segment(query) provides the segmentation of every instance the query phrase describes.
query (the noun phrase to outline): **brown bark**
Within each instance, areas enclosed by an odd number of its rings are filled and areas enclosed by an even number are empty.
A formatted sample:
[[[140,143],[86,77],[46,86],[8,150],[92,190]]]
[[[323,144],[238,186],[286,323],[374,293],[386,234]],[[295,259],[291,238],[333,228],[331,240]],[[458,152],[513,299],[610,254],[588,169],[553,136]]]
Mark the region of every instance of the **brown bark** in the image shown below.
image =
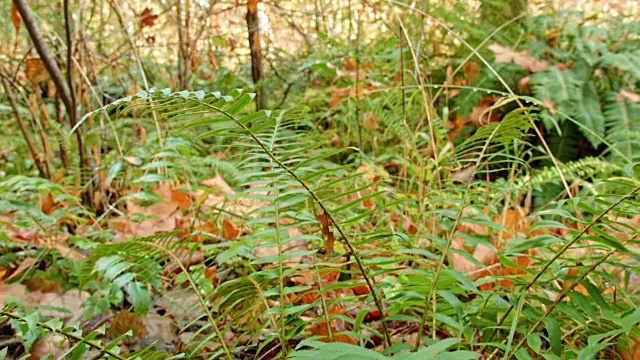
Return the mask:
[[[260,0],[249,0],[247,4],[247,10],[246,21],[247,25],[250,51],[251,58],[252,78],[255,86],[256,96],[256,108],[259,110],[266,108],[266,98],[260,82],[263,78],[262,52],[260,38],[260,31],[257,5]]]
[[[178,65],[179,71],[178,76],[181,89],[187,89],[189,82],[189,78],[191,58],[191,48],[189,32],[190,13],[189,10],[190,5],[188,1],[185,1],[184,7],[182,3],[183,0],[177,0],[177,9],[178,31],[179,44],[178,49]],[[183,18],[183,13],[184,15],[184,21]]]
[[[73,90],[68,87],[71,82],[71,73],[68,74],[69,83],[66,82],[61,70],[47,46],[30,8],[25,0],[13,0],[13,3],[18,11],[40,57],[55,85],[56,91],[60,96],[68,113],[71,127],[74,128],[77,122],[76,104],[75,97],[71,92]],[[76,135],[81,173],[85,172],[81,170],[86,166],[85,160],[83,138],[80,129],[76,129]],[[70,42],[71,33],[70,26],[69,1],[64,0],[64,8],[68,44],[69,49],[73,46]],[[67,71],[71,69],[72,58],[69,56]],[[85,201],[91,205],[91,197],[86,194]],[[66,54],[71,55],[71,50]]]
[[[43,37],[40,31],[29,7],[25,0],[13,0],[15,6],[23,20],[26,28],[44,65],[52,79],[56,87],[57,93],[59,93],[69,115],[74,113],[70,91],[65,81],[64,77],[53,56],[46,45]],[[75,125],[75,119],[72,119],[72,126]]]
[[[21,116],[14,97],[10,84],[7,79],[7,74],[0,63],[0,77],[11,107],[17,122],[22,133],[35,165],[38,169],[40,176],[44,178],[49,178],[49,174],[46,173],[43,166],[40,155],[36,149],[32,139]]]

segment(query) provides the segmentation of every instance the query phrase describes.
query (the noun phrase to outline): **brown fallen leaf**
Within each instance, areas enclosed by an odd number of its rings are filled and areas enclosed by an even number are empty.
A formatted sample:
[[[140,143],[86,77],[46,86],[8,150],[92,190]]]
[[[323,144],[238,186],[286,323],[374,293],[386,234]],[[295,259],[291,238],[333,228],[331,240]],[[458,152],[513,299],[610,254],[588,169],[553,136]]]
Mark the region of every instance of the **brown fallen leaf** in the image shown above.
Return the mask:
[[[30,58],[26,60],[25,71],[27,79],[33,84],[38,84],[42,82],[48,78],[48,73],[41,59],[39,58]]]
[[[18,267],[6,280],[9,281],[16,278],[22,274],[22,273],[28,269],[32,268],[37,262],[37,260],[33,258],[27,258],[22,261]]]
[[[640,103],[640,94],[635,93],[622,90],[619,94],[616,99],[618,102],[622,102],[625,100],[627,100],[632,103]]]
[[[379,126],[379,120],[377,116],[374,112],[369,111],[364,114],[363,121],[365,129],[366,129],[370,132],[372,132],[376,130]]]
[[[628,339],[622,338],[616,346],[616,348],[622,360],[640,360],[640,339],[635,337],[631,336]]]
[[[346,343],[355,345],[359,343],[358,339],[352,336],[345,334],[341,334],[340,332],[348,331],[352,330],[353,326],[350,323],[343,319],[338,318],[334,318],[330,320],[331,331],[334,342]],[[307,331],[316,336],[322,336],[317,340],[325,343],[330,341],[329,334],[329,328],[323,316],[317,319],[317,320],[307,327]],[[343,315],[349,316],[347,309],[338,307],[336,306],[328,310],[328,316]]]
[[[469,83],[473,83],[477,78],[480,73],[481,70],[479,65],[475,62],[470,60],[470,61],[465,62],[465,63],[462,68],[465,76],[467,78],[468,82]]]
[[[4,282],[0,282],[0,308],[4,308],[6,304],[7,299],[12,298],[20,301],[24,301],[27,295],[26,294],[27,288],[23,285],[19,284],[15,284],[5,285]]]
[[[410,218],[406,217],[404,218],[402,225],[403,229],[409,234],[411,235],[415,235],[417,233],[418,229],[417,227]]]
[[[472,123],[477,127],[485,125],[489,123],[496,122],[500,121],[500,114],[496,110],[492,108],[497,101],[501,98],[493,96],[488,97],[483,97],[479,102],[477,106],[473,108],[471,112],[468,117],[468,121]]]
[[[533,73],[541,72],[550,65],[545,61],[539,60],[531,56],[525,51],[517,52],[507,47],[497,44],[493,44],[488,47],[495,55],[495,63],[513,63],[519,65]]]
[[[466,184],[470,184],[473,180],[475,176],[476,166],[472,164],[454,170],[450,172],[449,178],[454,182]]]
[[[11,12],[11,20],[15,30],[15,31],[17,35],[21,26],[21,18],[14,3],[12,1]]]
[[[207,187],[220,191],[224,194],[235,194],[235,192],[218,173],[217,173],[215,177],[201,182],[201,185]]]
[[[190,266],[204,262],[205,258],[204,253],[199,250],[191,251],[190,249],[182,248],[175,251],[176,256],[180,262],[178,265],[174,260],[164,268],[163,273],[165,276],[178,274],[182,271],[182,267],[188,269]]]
[[[142,29],[145,27],[151,27],[154,25],[155,21],[158,17],[158,15],[153,14],[151,10],[147,7],[145,7],[141,13],[140,16],[140,23],[139,28]]]
[[[316,219],[320,222],[323,236],[328,236],[330,231],[329,228],[330,224],[330,220],[328,214],[325,212],[322,213],[317,215]]]
[[[240,228],[230,220],[229,219],[225,217],[223,220],[223,237],[226,239],[230,240],[237,239],[239,236],[241,232],[240,233]]]

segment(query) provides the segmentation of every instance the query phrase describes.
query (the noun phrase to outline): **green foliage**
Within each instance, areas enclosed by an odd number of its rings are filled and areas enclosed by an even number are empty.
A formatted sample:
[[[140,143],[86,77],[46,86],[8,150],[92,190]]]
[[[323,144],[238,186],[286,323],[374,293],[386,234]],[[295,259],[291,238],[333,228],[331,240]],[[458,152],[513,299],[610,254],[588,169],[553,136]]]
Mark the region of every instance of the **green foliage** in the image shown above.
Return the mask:
[[[185,343],[179,355],[188,358],[234,358],[238,356],[308,358],[476,359],[481,357],[610,358],[637,338],[637,292],[628,285],[639,270],[635,246],[639,230],[630,225],[640,204],[637,170],[640,108],[636,99],[638,80],[637,23],[586,24],[573,15],[523,19],[507,29],[480,26],[487,11],[523,12],[519,4],[490,0],[472,15],[463,1],[426,10],[395,8],[416,16],[399,16],[392,31],[373,40],[356,33],[356,46],[320,33],[321,49],[300,59],[270,54],[297,66],[283,66],[277,80],[267,78],[265,85],[283,97],[270,101],[288,109],[250,111],[254,96],[235,87],[248,87],[249,67],[217,70],[214,82],[195,77],[189,81],[200,91],[147,90],[116,100],[85,115],[71,132],[83,130],[90,122],[108,124],[86,130],[86,147],[105,151],[94,171],[103,182],[87,184],[118,194],[97,213],[88,210],[62,184],[27,176],[33,165],[10,159],[12,176],[0,182],[0,211],[13,217],[16,226],[72,234],[67,221],[96,228],[123,211],[122,204],[130,200],[146,206],[160,200],[150,189],[171,180],[199,190],[196,184],[218,172],[234,189],[220,208],[202,209],[197,201],[190,210],[197,221],[216,223],[229,214],[244,230],[237,240],[206,232],[174,231],[118,242],[110,231],[88,232],[69,241],[91,251],[86,260],[53,262],[70,283],[90,292],[85,317],[128,308],[144,316],[167,291],[176,291],[183,311],[173,318]],[[78,358],[92,348],[108,358],[121,359],[119,343],[130,333],[107,343],[98,340],[104,328],[83,335],[77,325],[67,328],[31,309],[10,306],[1,313],[28,347],[48,333],[62,334],[72,346],[68,353]],[[518,43],[531,57],[548,63],[544,70],[531,74],[520,64],[490,64],[450,102],[439,84],[450,80],[447,64],[461,65],[469,52],[491,59],[485,44],[494,39],[504,44]],[[488,111],[499,113],[501,120],[464,129],[458,139],[448,138],[448,120],[454,116],[468,116],[485,96],[501,96]],[[48,260],[49,249],[39,244],[16,245],[2,232],[0,267],[35,254]],[[113,97],[123,96],[140,74],[137,70],[100,80],[100,86]],[[171,82],[157,74],[173,65],[141,59],[157,87]],[[61,204],[52,215],[33,205],[45,193]],[[462,33],[423,26],[433,13]],[[57,144],[72,145],[63,125],[48,130]],[[527,226],[509,225],[511,211],[527,213]],[[251,205],[245,214],[236,214],[225,206],[233,200]],[[167,358],[147,348],[130,358]],[[485,248],[496,258],[490,264],[475,253]],[[349,61],[364,70],[361,78],[346,68]],[[214,71],[206,62],[195,69],[210,76]],[[535,207],[519,206],[532,193]],[[423,39],[441,39],[439,51]],[[326,336],[309,329],[319,325],[328,328]],[[531,89],[517,85],[529,75]],[[142,128],[148,135],[145,142],[137,136]],[[334,343],[340,337],[358,345]],[[131,216],[128,221],[146,220],[144,216]],[[382,344],[383,352],[366,349]],[[376,312],[380,320],[364,319]]]

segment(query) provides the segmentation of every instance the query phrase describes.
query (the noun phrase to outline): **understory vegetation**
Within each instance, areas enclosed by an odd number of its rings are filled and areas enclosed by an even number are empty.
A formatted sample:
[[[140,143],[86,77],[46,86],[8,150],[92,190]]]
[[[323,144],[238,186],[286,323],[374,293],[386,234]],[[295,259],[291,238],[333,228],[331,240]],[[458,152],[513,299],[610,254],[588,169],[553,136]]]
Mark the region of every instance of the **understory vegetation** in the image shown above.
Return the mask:
[[[7,21],[2,25],[0,122],[0,359],[308,359],[640,359],[640,282],[640,13],[629,10],[626,14],[558,11],[548,4],[496,0],[412,3],[408,1],[194,1],[145,1],[135,6],[113,1],[13,1],[0,4]]]

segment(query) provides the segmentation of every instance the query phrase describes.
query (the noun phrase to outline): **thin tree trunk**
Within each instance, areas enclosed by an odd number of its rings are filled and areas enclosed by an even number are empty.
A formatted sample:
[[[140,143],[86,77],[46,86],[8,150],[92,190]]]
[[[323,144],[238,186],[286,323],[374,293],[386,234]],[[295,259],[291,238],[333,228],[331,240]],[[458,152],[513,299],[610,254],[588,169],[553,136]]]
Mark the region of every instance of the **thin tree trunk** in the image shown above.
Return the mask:
[[[55,110],[56,122],[60,125],[64,127],[64,123],[63,119],[62,114],[61,100],[59,94],[56,94],[55,99]],[[60,141],[59,148],[60,154],[60,158],[64,168],[66,169],[68,165],[68,155],[67,150],[63,141]]]
[[[256,108],[259,110],[266,108],[266,97],[262,88],[261,82],[263,78],[262,51],[261,52],[260,31],[257,5],[259,1],[257,0],[248,0],[247,7],[246,21],[247,25],[250,51],[251,58],[252,78],[255,86],[256,96]]]
[[[4,67],[0,63],[0,77],[11,107],[17,122],[22,133],[35,165],[38,169],[40,176],[44,178],[50,178],[50,174],[46,173],[43,166],[40,155],[37,150],[21,116],[15,100],[11,86],[7,79],[8,74],[5,71]]]
[[[188,87],[190,58],[188,32],[188,1],[183,5],[183,0],[177,0],[177,14],[178,36],[178,78],[181,89],[185,89]]]
[[[21,17],[39,55],[44,65],[52,79],[69,115],[71,128],[75,127],[77,121],[77,117],[75,105],[75,98],[72,94],[70,89],[64,78],[63,74],[46,44],[44,38],[41,34],[31,10],[25,0],[12,0]],[[79,128],[76,132],[81,174],[85,164],[83,138]],[[65,19],[70,20],[68,0],[65,0],[64,9],[65,15]],[[67,21],[67,31],[70,25]],[[71,63],[71,57],[66,60]],[[69,32],[68,41],[71,36]],[[72,43],[67,45],[71,47]],[[90,199],[91,195],[86,197]]]
[[[22,18],[26,28],[44,65],[52,79],[56,87],[57,92],[60,93],[63,102],[68,113],[72,115],[72,103],[70,91],[65,82],[64,77],[53,56],[48,48],[29,7],[25,0],[12,0]],[[71,120],[75,122],[75,118]]]

